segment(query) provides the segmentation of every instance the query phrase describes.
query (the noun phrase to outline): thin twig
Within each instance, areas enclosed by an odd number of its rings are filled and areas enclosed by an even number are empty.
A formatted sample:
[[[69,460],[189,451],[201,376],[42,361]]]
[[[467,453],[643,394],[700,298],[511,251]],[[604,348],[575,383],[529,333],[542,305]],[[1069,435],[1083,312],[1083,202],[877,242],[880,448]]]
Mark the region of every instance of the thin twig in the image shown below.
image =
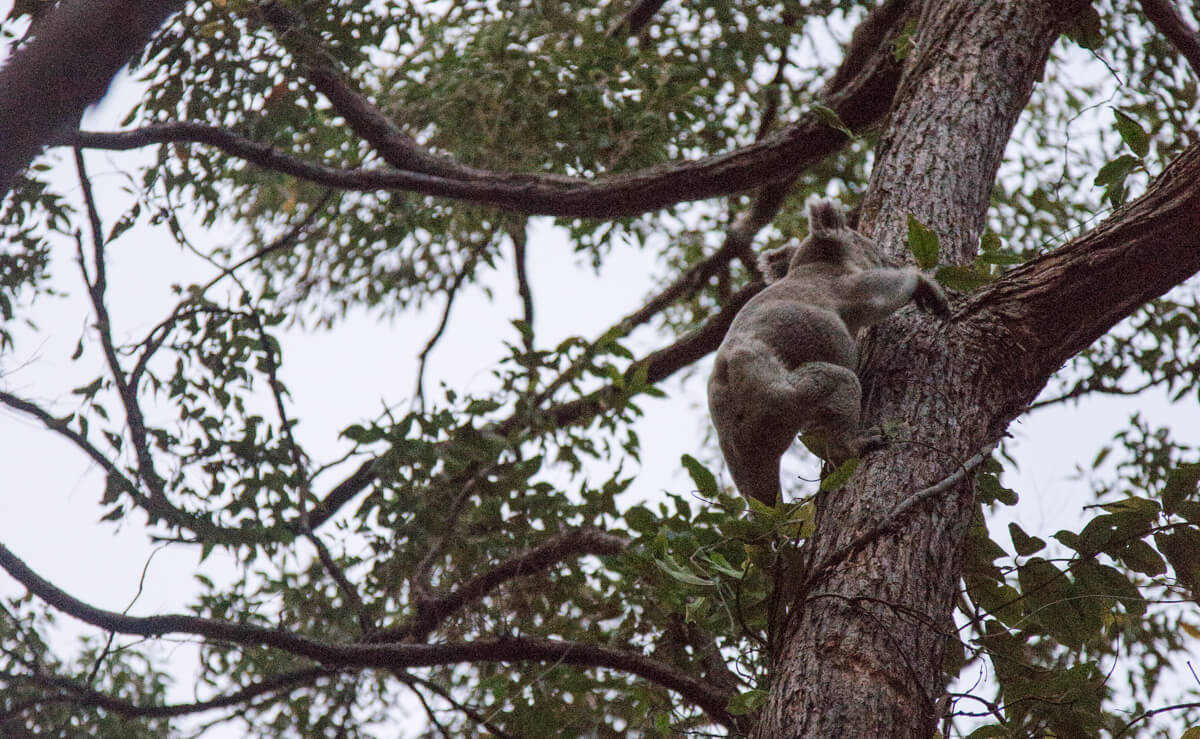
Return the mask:
[[[819,579],[823,577],[833,568],[872,542],[889,532],[899,524],[907,514],[913,511],[924,502],[937,496],[965,480],[968,474],[987,459],[995,448],[995,444],[991,444],[958,466],[956,470],[935,484],[918,491],[909,496],[886,515],[881,522],[856,537],[810,570],[799,590],[802,594],[807,593]]]
[[[144,348],[130,374],[130,384],[137,387],[153,354],[159,349],[170,333],[170,328],[181,318],[187,315],[187,309],[223,279],[233,276],[241,268],[275,252],[295,245],[301,236],[315,220],[325,205],[331,198],[333,193],[327,191],[302,219],[271,243],[257,250],[250,255],[231,265],[220,268],[220,272],[197,290],[189,292],[188,297],[178,303],[168,317],[154,327],[140,344]]]
[[[84,161],[82,149],[76,146],[74,153],[76,168],[92,230],[94,276],[89,283],[82,251],[82,242],[78,243],[80,264],[96,318],[96,328],[105,358],[122,404],[138,464],[138,474],[149,490],[151,499],[166,503],[165,481],[156,471],[148,440],[144,417],[137,396],[137,387],[130,384],[120,363],[112,336],[111,320],[105,303],[106,279],[105,246],[101,222]]]
[[[264,354],[264,365],[276,410],[294,468],[299,490],[297,505],[299,513],[299,528],[302,534],[315,548],[320,562],[327,573],[333,580],[345,600],[355,611],[361,628],[365,634],[373,631],[374,625],[360,596],[341,568],[336,562],[323,542],[311,529],[307,513],[312,493],[310,478],[308,474],[305,454],[295,438],[293,430],[295,423],[288,415],[283,398],[283,386],[278,377],[280,363],[275,352],[273,338],[267,334],[256,309],[250,311],[251,320],[259,336],[259,341]]]
[[[417,378],[413,401],[417,410],[424,411],[425,406],[424,393],[424,375],[429,356],[446,331],[451,311],[460,288],[474,271],[476,265],[491,242],[492,234],[489,232],[471,247],[462,266],[456,273],[453,280],[446,291],[446,302],[438,325],[418,356]]]
[[[24,682],[65,691],[62,695],[30,700],[30,708],[47,702],[60,701],[80,705],[97,707],[125,717],[161,718],[185,715],[241,705],[264,695],[274,694],[277,700],[295,689],[310,685],[319,679],[336,673],[323,667],[315,667],[284,673],[267,678],[256,684],[221,697],[192,703],[157,705],[140,705],[116,697],[66,678],[48,675],[33,675],[5,674],[4,678],[12,682]]]
[[[479,712],[455,699],[446,689],[436,683],[406,672],[397,673],[397,678],[411,686],[415,684],[422,686],[436,694],[448,703],[456,710],[467,716],[470,720],[487,729],[491,734],[500,739],[516,739],[511,735],[505,732]]]

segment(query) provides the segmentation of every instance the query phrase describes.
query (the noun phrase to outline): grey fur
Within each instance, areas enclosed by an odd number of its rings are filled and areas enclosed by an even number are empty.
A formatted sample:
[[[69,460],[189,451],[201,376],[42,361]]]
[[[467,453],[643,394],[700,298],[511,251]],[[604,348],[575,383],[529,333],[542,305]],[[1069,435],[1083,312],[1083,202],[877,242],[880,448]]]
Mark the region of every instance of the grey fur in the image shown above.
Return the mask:
[[[915,269],[882,267],[877,244],[849,228],[839,207],[828,200],[809,200],[810,235],[800,243],[765,253],[759,263],[769,285],[738,312],[718,350],[708,386],[709,407],[724,457],[740,493],[773,506],[780,496],[779,461],[799,432],[811,433],[822,443],[821,456],[837,463],[858,455],[878,436],[863,432],[860,426],[861,386],[855,373],[858,330],[880,321],[913,299],[923,309],[945,317],[949,304],[939,285]]]

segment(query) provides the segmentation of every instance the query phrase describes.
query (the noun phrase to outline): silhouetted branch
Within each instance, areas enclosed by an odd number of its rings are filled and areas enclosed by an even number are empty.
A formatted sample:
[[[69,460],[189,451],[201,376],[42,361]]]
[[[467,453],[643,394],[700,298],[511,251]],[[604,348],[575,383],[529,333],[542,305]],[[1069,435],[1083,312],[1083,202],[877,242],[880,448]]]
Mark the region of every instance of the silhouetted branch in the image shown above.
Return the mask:
[[[53,701],[100,708],[125,717],[158,718],[187,715],[212,710],[240,706],[263,696],[273,696],[276,700],[296,689],[308,686],[319,679],[337,673],[322,667],[316,667],[281,674],[267,678],[256,684],[217,698],[189,703],[162,705],[140,705],[121,699],[66,678],[44,675],[1,674],[0,677],[9,682],[21,682],[62,691],[54,695],[31,699],[27,708],[40,706]]]
[[[665,4],[665,0],[636,0],[633,6],[616,22],[610,26],[606,34],[610,39],[620,35],[626,35],[635,36],[645,28],[653,17],[661,8]]]
[[[373,635],[369,641],[378,642],[406,640],[421,641],[447,617],[469,603],[480,600],[497,587],[510,580],[542,573],[570,557],[586,554],[611,555],[621,552],[629,543],[623,538],[593,529],[583,529],[556,536],[520,555],[504,562],[469,580],[445,596],[417,603],[418,614],[412,623],[399,628],[382,630]]]
[[[1168,0],[1141,0],[1142,9],[1146,16],[1188,62],[1194,73],[1200,76],[1200,35],[1188,25]]]
[[[662,663],[632,651],[605,646],[543,638],[503,637],[496,640],[431,644],[341,644],[319,641],[284,630],[180,614],[134,617],[100,609],[76,599],[36,574],[1,543],[0,566],[46,604],[88,624],[110,631],[149,637],[183,633],[245,646],[265,646],[317,661],[328,668],[345,667],[398,669],[477,662],[548,662],[586,667],[599,667],[635,675],[678,693],[724,725],[731,726],[734,720],[725,710],[731,695]]]
[[[433,175],[419,169],[379,169],[345,170],[312,163],[223,129],[195,123],[164,124],[120,133],[79,133],[66,137],[64,143],[92,148],[131,149],[153,144],[193,142],[207,144],[259,166],[338,189],[357,191],[400,190],[479,203],[525,214],[605,218],[641,214],[680,203],[746,191],[790,178],[843,146],[847,135],[825,123],[820,116],[809,112],[793,124],[741,149],[699,160],[687,161],[627,174],[604,176],[592,180],[545,174],[523,174],[470,170],[457,165]],[[855,130],[876,122],[887,110],[899,79],[899,66],[886,43],[875,47],[851,43],[853,54],[843,62],[843,69],[854,68],[855,74],[835,74],[823,103],[837,114],[844,125]],[[879,25],[908,6],[906,0],[891,0],[863,21]],[[437,168],[420,164],[426,171]]]
[[[370,144],[383,160],[396,169],[451,178],[475,177],[483,172],[429,152],[401,130],[392,120],[357,91],[337,60],[324,49],[319,39],[308,32],[306,19],[298,12],[279,2],[267,1],[256,8],[275,31],[283,45],[300,64],[304,75],[320,93],[324,95],[353,131]]]

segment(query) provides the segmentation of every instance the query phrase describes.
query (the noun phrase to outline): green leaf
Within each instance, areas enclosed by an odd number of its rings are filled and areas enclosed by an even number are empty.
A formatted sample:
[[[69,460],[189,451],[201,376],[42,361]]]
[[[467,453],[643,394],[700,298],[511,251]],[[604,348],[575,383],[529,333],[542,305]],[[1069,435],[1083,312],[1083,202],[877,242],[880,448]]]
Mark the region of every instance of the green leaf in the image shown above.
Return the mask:
[[[1139,516],[1148,523],[1156,517],[1160,511],[1159,504],[1149,499],[1132,496],[1116,502],[1102,505],[1103,509],[1114,514],[1129,513]]]
[[[1102,31],[1101,17],[1098,11],[1089,4],[1073,18],[1065,33],[1073,41],[1083,48],[1094,50],[1100,47],[1104,41]]]
[[[995,275],[973,266],[966,266],[950,265],[938,268],[935,274],[935,279],[944,286],[950,289],[961,292],[970,292],[995,280]]]
[[[72,394],[80,395],[86,398],[91,398],[98,392],[101,387],[103,382],[103,378],[98,378],[87,385],[78,387],[72,390]]]
[[[714,580],[698,576],[691,571],[681,566],[669,555],[665,555],[660,558],[655,558],[655,564],[664,572],[672,578],[685,584],[708,587],[717,584]]]
[[[1200,481],[1200,464],[1190,463],[1180,465],[1169,473],[1163,491],[1163,510],[1167,513],[1174,513],[1184,501],[1196,495]]]
[[[907,218],[908,238],[908,245],[919,268],[924,269],[931,269],[938,264],[940,245],[939,237],[934,231],[923,224],[910,213]]]
[[[709,602],[707,598],[700,597],[691,599],[685,604],[684,619],[686,623],[696,623],[710,611]]]
[[[731,698],[727,707],[728,712],[732,715],[745,715],[751,713],[764,703],[768,695],[767,691],[759,689],[752,689],[745,692],[737,694]]]
[[[1190,523],[1195,524],[1200,524],[1200,502],[1196,501],[1185,501],[1176,505],[1176,512]]]
[[[843,463],[823,478],[820,484],[819,489],[823,491],[837,490],[844,486],[849,480],[858,466],[859,462],[858,458],[852,458]]]
[[[857,138],[853,132],[848,128],[837,113],[832,108],[819,104],[812,104],[809,109],[820,121],[831,128],[841,132],[852,140]]]
[[[735,579],[742,579],[746,573],[743,570],[733,567],[721,553],[717,552],[712,552],[702,556],[706,563],[719,573]]]
[[[696,486],[698,494],[702,497],[710,499],[716,499],[720,493],[715,476],[701,463],[691,455],[685,454],[681,458],[681,463],[687,470],[693,482]]]
[[[1179,580],[1195,594],[1200,592],[1200,530],[1189,527],[1166,532],[1155,533],[1154,538],[1159,550],[1167,559]]]
[[[1082,594],[1089,595],[1107,596],[1113,600],[1108,603],[1098,603],[1101,611],[1111,611],[1116,603],[1120,603],[1127,612],[1136,615],[1142,615],[1146,609],[1146,601],[1137,587],[1120,571],[1113,567],[1102,565],[1093,560],[1081,560],[1073,569]]]
[[[1028,556],[1033,554],[1043,549],[1046,545],[1045,541],[1037,537],[1032,537],[1026,534],[1020,526],[1015,522],[1008,525],[1010,536],[1015,550],[1019,555]]]
[[[1116,122],[1116,127],[1122,139],[1139,158],[1143,158],[1148,154],[1149,144],[1149,137],[1147,133],[1136,120],[1118,109],[1113,109]]]
[[[996,724],[983,726],[976,729],[967,735],[966,739],[1001,739],[1009,735],[1004,726]]]
[[[634,532],[645,535],[650,535],[654,533],[658,530],[658,519],[645,507],[641,505],[637,505],[627,510],[624,515],[624,519],[628,527]]]
[[[1080,547],[1080,539],[1079,534],[1068,530],[1060,530],[1051,536],[1069,548],[1075,551],[1082,551]]]
[[[909,18],[893,43],[892,53],[895,61],[902,61],[907,58],[913,46],[916,33],[918,29],[918,25],[915,18]]]
[[[1094,179],[1094,185],[1112,188],[1110,187],[1121,185],[1130,173],[1139,163],[1139,159],[1131,155],[1122,155],[1102,166]]]
[[[356,443],[364,444],[382,440],[385,436],[384,432],[377,427],[366,428],[360,424],[353,424],[342,431],[341,436],[350,440]]]
[[[1117,550],[1113,554],[1132,570],[1151,576],[1166,574],[1166,564],[1160,554],[1144,540],[1138,539],[1131,542],[1121,549]]]

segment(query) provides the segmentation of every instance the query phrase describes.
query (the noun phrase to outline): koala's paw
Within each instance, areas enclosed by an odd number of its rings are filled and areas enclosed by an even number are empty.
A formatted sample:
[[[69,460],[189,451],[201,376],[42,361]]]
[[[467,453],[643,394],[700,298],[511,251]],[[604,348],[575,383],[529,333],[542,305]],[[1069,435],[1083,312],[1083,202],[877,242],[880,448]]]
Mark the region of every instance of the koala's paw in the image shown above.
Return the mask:
[[[912,297],[920,309],[945,319],[949,314],[949,301],[943,290],[934,282],[922,274]]]
[[[851,442],[850,446],[856,457],[860,457],[865,453],[878,450],[884,448],[888,443],[888,437],[882,428],[876,426],[865,430]]]

